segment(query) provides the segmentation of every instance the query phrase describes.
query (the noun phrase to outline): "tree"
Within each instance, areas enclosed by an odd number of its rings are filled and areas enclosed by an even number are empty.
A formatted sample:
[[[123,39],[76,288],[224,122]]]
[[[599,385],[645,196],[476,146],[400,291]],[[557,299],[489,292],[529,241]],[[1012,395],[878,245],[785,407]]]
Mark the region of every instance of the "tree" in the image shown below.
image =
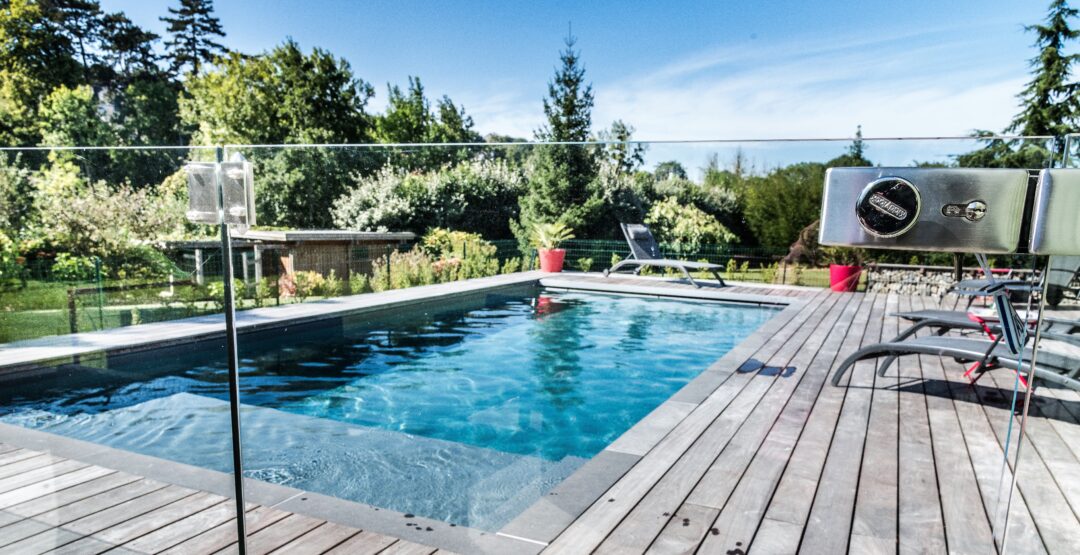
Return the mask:
[[[609,130],[601,131],[598,138],[601,141],[611,141],[612,143],[604,145],[604,155],[618,172],[629,174],[636,170],[644,164],[645,145],[638,143],[631,143],[635,129],[621,120],[616,120]]]
[[[38,3],[28,0],[9,0],[0,7],[0,70],[19,75],[34,88],[27,92],[32,109],[37,109],[37,102],[54,88],[61,85],[74,86],[82,73],[78,63],[74,58],[70,40],[56,32],[51,21]]]
[[[826,165],[806,162],[776,169],[762,177],[750,177],[745,190],[745,219],[762,245],[776,249],[786,249],[797,239],[800,231],[819,217]]]
[[[1070,42],[1080,37],[1080,31],[1069,27],[1069,20],[1078,16],[1078,10],[1069,7],[1066,0],[1052,0],[1044,24],[1027,26],[1026,30],[1036,34],[1035,46],[1038,50],[1038,55],[1030,61],[1033,70],[1033,76],[1019,96],[1023,108],[1005,131],[1025,135],[1048,135],[1061,136],[1075,130],[1075,124],[1080,111],[1080,99],[1076,94],[1080,84],[1073,80],[1072,67],[1080,58],[1080,54],[1066,54],[1065,50]]]
[[[184,84],[185,94],[180,101],[181,123],[194,129],[193,143],[201,144],[361,143],[370,141],[372,122],[365,109],[373,91],[371,85],[354,76],[348,63],[317,47],[306,55],[294,41],[290,40],[268,52],[253,57],[230,52],[213,70],[189,77]]]
[[[658,164],[653,173],[656,180],[661,181],[671,178],[688,179],[688,175],[684,166],[679,161],[670,160]]]
[[[128,78],[138,75],[152,75],[158,77],[159,69],[157,65],[159,58],[153,45],[161,38],[154,33],[145,30],[136,25],[122,13],[107,14],[102,21],[103,60],[117,73]],[[156,81],[166,81],[159,77]]]
[[[419,78],[410,76],[408,91],[404,93],[396,86],[388,87],[389,99],[388,106],[384,114],[376,118],[375,137],[378,142],[396,144],[421,143],[483,143],[483,138],[473,130],[474,123],[463,107],[457,107],[447,95],[438,100],[436,111],[432,110]],[[412,169],[432,169],[454,162],[468,159],[471,153],[468,148],[432,148],[395,151],[392,162],[396,165]]]
[[[681,203],[674,197],[669,197],[653,205],[645,219],[645,221],[657,235],[658,239],[680,256],[692,256],[699,253],[704,245],[726,245],[735,240],[736,236],[726,229],[718,220],[694,206]]]
[[[213,61],[215,57],[225,54],[227,50],[212,37],[225,37],[220,21],[213,15],[213,0],[180,0],[180,8],[169,8],[168,12],[174,17],[161,17],[161,21],[168,23],[167,32],[171,35],[165,44],[171,58],[171,70],[179,74],[184,68],[190,66],[192,73],[199,74],[201,64]]]
[[[534,223],[548,223],[561,222],[574,229],[577,236],[583,239],[596,232],[606,237],[614,232],[587,228],[598,224],[596,216],[603,207],[603,199],[592,185],[599,169],[594,149],[586,146],[556,144],[537,147],[529,162],[529,185],[527,193],[520,200],[521,213],[519,222],[512,225],[514,232],[523,248],[527,248]],[[566,48],[559,54],[562,64],[549,84],[547,97],[543,102],[547,123],[535,133],[537,140],[552,142],[579,142],[589,140],[593,99],[591,86],[584,82],[585,69],[581,66],[578,52],[574,50],[575,39],[568,36],[565,42]]]
[[[99,2],[95,0],[41,0],[41,4],[46,17],[58,34],[64,37],[70,44],[81,66],[84,83],[88,79],[100,62],[95,46],[102,38],[102,13]]]
[[[866,148],[861,129],[861,125],[858,125],[855,137],[845,153],[833,159],[825,164],[829,167],[866,167],[873,166],[873,162],[865,157]]]
[[[116,144],[116,138],[110,125],[102,119],[99,113],[99,103],[90,85],[83,85],[73,88],[59,86],[41,102],[38,113],[41,141],[41,146],[112,146]],[[78,152],[67,150],[50,151],[50,158],[62,160],[76,161],[83,166],[84,172],[90,179],[100,179],[114,175],[109,151],[98,150]]]

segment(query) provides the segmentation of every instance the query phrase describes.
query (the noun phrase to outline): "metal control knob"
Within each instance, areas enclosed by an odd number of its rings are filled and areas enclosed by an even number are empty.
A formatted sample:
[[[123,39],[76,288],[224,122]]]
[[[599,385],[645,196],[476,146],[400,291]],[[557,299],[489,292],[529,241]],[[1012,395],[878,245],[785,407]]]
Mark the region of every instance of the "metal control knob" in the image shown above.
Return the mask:
[[[888,238],[900,236],[912,228],[917,221],[921,210],[921,199],[919,191],[910,181],[897,177],[882,177],[866,185],[856,203],[856,214],[861,225],[867,232],[877,237]]]

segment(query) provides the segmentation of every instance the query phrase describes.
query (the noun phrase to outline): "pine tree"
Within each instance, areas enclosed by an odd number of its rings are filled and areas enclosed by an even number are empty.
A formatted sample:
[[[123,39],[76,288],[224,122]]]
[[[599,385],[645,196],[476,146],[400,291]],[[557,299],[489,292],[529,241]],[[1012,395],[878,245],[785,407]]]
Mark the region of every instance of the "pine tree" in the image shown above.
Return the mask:
[[[1069,27],[1069,20],[1078,16],[1078,10],[1068,6],[1067,0],[1052,0],[1044,24],[1027,26],[1025,30],[1036,33],[1035,47],[1040,51],[1031,61],[1033,76],[1020,96],[1023,108],[1005,131],[1029,136],[1036,135],[1063,135],[1076,130],[1073,126],[1080,112],[1080,101],[1075,94],[1080,84],[1072,80],[1072,66],[1080,58],[1080,54],[1065,54],[1067,44],[1080,36],[1080,31]]]
[[[535,149],[530,164],[532,168],[527,193],[520,198],[520,220],[512,223],[511,227],[523,248],[527,247],[534,223],[561,222],[574,229],[578,238],[584,238],[590,235],[589,225],[597,223],[599,211],[603,209],[603,200],[594,183],[599,169],[595,149],[584,145],[545,145]],[[571,35],[565,39],[566,49],[560,53],[561,66],[549,84],[547,98],[542,102],[548,123],[534,133],[538,140],[549,142],[574,142],[587,141],[590,136],[593,97],[591,85],[584,82],[585,68],[580,64],[579,53],[574,50],[575,40]]]
[[[94,46],[101,39],[103,14],[98,1],[94,0],[45,0],[41,4],[47,18],[55,28],[58,33],[69,41],[73,50],[86,72],[99,62]]]
[[[172,60],[171,70],[178,73],[189,65],[193,73],[198,74],[201,64],[212,61],[216,56],[226,53],[225,47],[214,41],[213,36],[221,37],[225,36],[219,20],[213,16],[213,0],[180,0],[180,9],[168,8],[168,12],[175,17],[162,17],[161,20],[169,24],[167,30],[171,37],[165,44]]]

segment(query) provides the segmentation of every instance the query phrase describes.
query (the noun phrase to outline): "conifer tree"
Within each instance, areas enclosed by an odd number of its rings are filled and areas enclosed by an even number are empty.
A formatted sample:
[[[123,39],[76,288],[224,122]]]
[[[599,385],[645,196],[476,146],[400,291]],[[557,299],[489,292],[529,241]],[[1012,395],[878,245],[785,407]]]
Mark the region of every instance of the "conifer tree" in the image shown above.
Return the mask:
[[[536,148],[530,162],[532,169],[527,193],[520,198],[520,220],[511,226],[523,247],[527,245],[535,223],[561,222],[574,229],[578,237],[583,238],[590,236],[585,226],[598,221],[595,216],[602,207],[604,201],[594,185],[598,170],[596,150],[588,146],[555,144]],[[559,54],[562,64],[549,84],[547,97],[542,101],[547,123],[534,133],[538,140],[548,142],[586,142],[590,137],[593,97],[591,85],[585,82],[585,69],[580,62],[579,53],[574,49],[575,39],[570,35],[565,41],[566,48]]]
[[[1062,135],[1075,131],[1074,124],[1080,112],[1080,99],[1076,95],[1079,85],[1072,77],[1072,67],[1080,58],[1080,54],[1065,52],[1070,42],[1080,37],[1080,31],[1070,27],[1069,21],[1078,15],[1078,10],[1068,6],[1067,0],[1052,0],[1043,25],[1029,25],[1025,29],[1036,34],[1035,45],[1039,54],[1029,62],[1034,69],[1032,78],[1019,96],[1022,102],[1022,110],[1005,131],[1025,135]]]
[[[214,37],[224,37],[225,34],[218,19],[214,15],[213,0],[180,0],[180,7],[167,9],[173,17],[162,17],[161,20],[169,24],[167,30],[170,36],[165,45],[171,58],[171,70],[178,73],[188,66],[194,74],[198,74],[201,64],[212,61],[216,56],[226,53],[225,47],[215,41]]]

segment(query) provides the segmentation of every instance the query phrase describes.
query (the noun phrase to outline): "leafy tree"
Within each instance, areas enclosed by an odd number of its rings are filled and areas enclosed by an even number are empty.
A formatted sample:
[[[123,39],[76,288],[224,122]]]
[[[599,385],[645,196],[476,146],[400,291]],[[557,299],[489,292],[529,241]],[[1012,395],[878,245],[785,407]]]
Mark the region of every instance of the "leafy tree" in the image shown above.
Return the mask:
[[[61,86],[56,89],[45,98],[39,110],[42,141],[43,146],[107,146],[115,144],[111,127],[100,117],[98,104],[95,94],[89,85],[82,85],[72,88]]]
[[[685,168],[680,162],[672,160],[659,163],[653,173],[656,180],[661,181],[671,178],[688,179],[688,175]]]
[[[867,148],[864,143],[860,124],[857,128],[854,140],[847,150],[844,154],[829,161],[826,165],[830,167],[864,167],[873,166],[873,162],[865,157],[865,152]]]
[[[676,197],[669,197],[651,207],[645,221],[657,235],[657,239],[662,242],[673,251],[682,256],[691,256],[700,252],[703,245],[725,245],[736,240],[736,236],[725,228],[718,220],[694,206],[682,204]]]
[[[179,74],[185,67],[190,67],[193,74],[199,75],[201,65],[213,61],[215,57],[227,53],[225,47],[215,41],[214,37],[224,37],[225,34],[218,19],[214,15],[213,0],[180,0],[180,8],[169,8],[168,12],[174,17],[161,17],[161,21],[168,23],[167,31],[171,37],[164,43],[171,59],[171,70]]]
[[[174,82],[158,79],[136,79],[126,86],[115,98],[113,120],[117,144],[125,146],[170,145],[186,145],[190,135],[181,124],[178,109],[179,88]],[[187,153],[181,150],[163,150],[134,149],[111,151],[113,176],[110,180],[114,182],[126,181],[138,188],[159,184],[168,176],[181,166]]]
[[[408,91],[404,94],[398,86],[389,87],[389,104],[383,115],[376,118],[375,137],[379,142],[396,144],[417,143],[478,143],[483,141],[482,137],[473,130],[474,122],[465,112],[464,108],[456,106],[448,96],[444,96],[438,102],[436,110],[432,110],[419,78],[410,76]],[[463,160],[469,158],[470,150],[460,148],[425,148],[417,150],[413,149],[395,152],[392,161],[395,165],[416,169],[428,169],[438,167],[456,160]]]
[[[364,109],[373,93],[371,85],[354,76],[348,63],[317,47],[306,55],[294,41],[289,40],[267,53],[252,57],[230,52],[213,70],[189,77],[185,82],[185,94],[180,101],[181,123],[195,129],[193,141],[198,144],[361,143],[370,140],[371,119]]]
[[[594,149],[585,146],[556,144],[537,147],[529,163],[529,191],[520,199],[521,219],[513,225],[515,235],[523,248],[527,248],[530,232],[534,224],[560,222],[575,230],[578,237],[610,236],[613,232],[609,229],[596,230],[597,216],[603,207],[603,200],[592,184],[599,168]],[[577,142],[589,140],[593,99],[591,87],[584,80],[585,68],[580,64],[579,53],[574,50],[575,38],[569,37],[565,41],[566,49],[559,54],[562,64],[549,84],[547,98],[542,102],[548,122],[535,133],[538,140],[553,142]]]
[[[365,150],[352,149],[302,148],[286,148],[267,152],[266,149],[254,151],[249,158],[256,164],[256,194],[259,223],[263,225],[305,228],[329,228],[333,222],[333,213],[331,209],[335,200],[345,194],[356,173],[366,174],[373,170],[381,160]]]
[[[6,153],[0,153],[0,230],[13,240],[17,239],[33,219],[33,184],[31,180],[31,172],[20,164],[20,155],[10,159]]]
[[[826,165],[818,163],[804,162],[776,169],[763,176],[749,178],[745,190],[745,204],[744,215],[749,226],[763,246],[778,249],[785,249],[797,239],[800,231],[819,217]]]
[[[613,143],[604,145],[604,155],[611,163],[616,170],[622,173],[631,173],[641,167],[644,163],[644,154],[646,150],[646,146],[640,143],[630,143],[635,129],[621,120],[617,120],[612,124],[611,129],[600,133],[598,139],[602,141],[613,141]]]

